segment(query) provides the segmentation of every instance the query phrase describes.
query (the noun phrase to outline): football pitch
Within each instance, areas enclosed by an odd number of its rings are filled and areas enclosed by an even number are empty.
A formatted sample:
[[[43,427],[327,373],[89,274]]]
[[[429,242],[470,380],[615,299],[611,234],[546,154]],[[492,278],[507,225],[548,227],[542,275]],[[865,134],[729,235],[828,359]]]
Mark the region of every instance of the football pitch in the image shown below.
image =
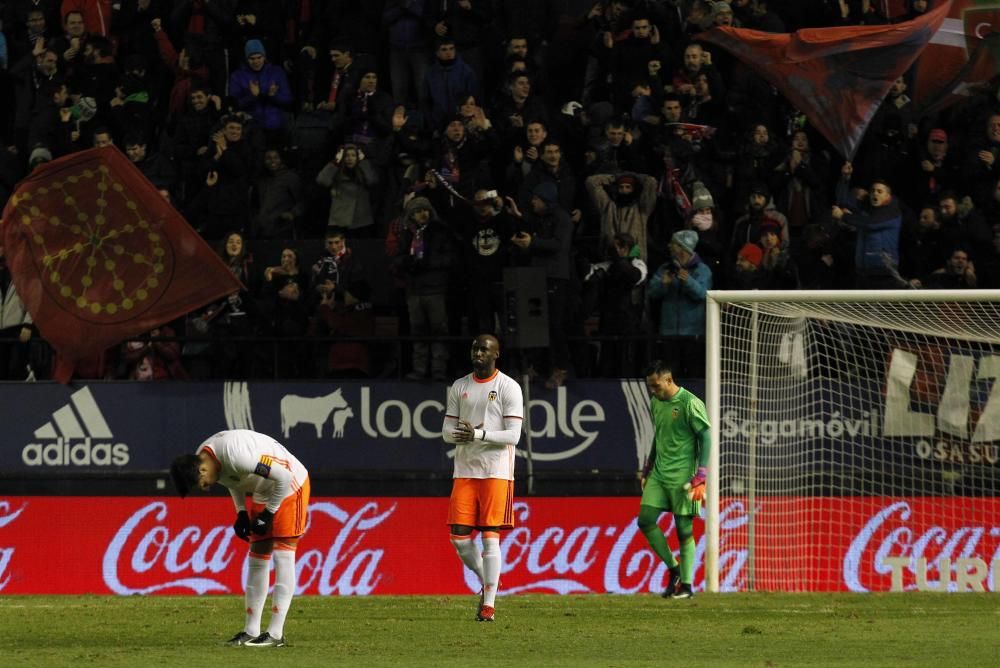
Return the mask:
[[[671,666],[682,668],[701,666],[997,666],[1000,660],[1000,598],[995,594],[907,594],[750,594],[700,595],[689,601],[670,601],[657,596],[525,595],[500,598],[495,623],[474,622],[475,597],[303,597],[295,599],[285,627],[288,647],[259,649],[225,647],[223,641],[242,629],[242,597],[188,597],[34,596],[0,597],[0,634],[5,646],[0,666],[302,666]]]

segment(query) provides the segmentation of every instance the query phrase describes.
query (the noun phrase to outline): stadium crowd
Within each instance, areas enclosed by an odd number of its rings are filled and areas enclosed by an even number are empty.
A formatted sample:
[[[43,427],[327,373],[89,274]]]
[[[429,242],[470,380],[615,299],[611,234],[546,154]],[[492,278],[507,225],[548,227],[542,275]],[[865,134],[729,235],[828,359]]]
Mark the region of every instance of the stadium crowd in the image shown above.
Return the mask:
[[[635,333],[657,338],[682,377],[702,373],[705,295],[707,289],[1000,288],[1000,78],[980,86],[959,104],[926,114],[908,95],[909,73],[894,82],[852,163],[845,160],[773,86],[729,53],[693,39],[714,26],[739,26],[780,33],[807,27],[887,23],[878,3],[865,0],[601,0],[592,4],[526,0],[0,0],[0,140],[0,202],[6,202],[18,181],[43,163],[89,147],[116,145],[218,252],[247,289],[76,369],[80,378],[204,378],[369,376],[386,373],[384,361],[356,337],[375,337],[377,315],[396,316],[399,333],[415,337],[410,359],[388,359],[397,376],[450,379],[450,337],[497,331],[503,309],[502,274],[507,267],[532,266],[546,269],[551,346],[529,362],[551,388],[571,377],[636,373]],[[44,377],[51,361],[12,289],[9,271],[0,259],[0,378]],[[255,352],[252,336],[287,338],[274,355]],[[910,0],[898,22],[929,11],[932,0]],[[580,343],[585,331],[603,341],[599,347]]]

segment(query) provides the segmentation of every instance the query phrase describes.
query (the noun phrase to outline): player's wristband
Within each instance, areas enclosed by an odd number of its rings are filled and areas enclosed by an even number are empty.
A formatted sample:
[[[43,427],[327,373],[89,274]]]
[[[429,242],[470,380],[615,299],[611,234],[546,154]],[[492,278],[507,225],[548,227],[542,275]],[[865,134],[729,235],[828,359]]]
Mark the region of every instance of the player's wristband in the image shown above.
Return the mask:
[[[485,441],[486,439],[486,430],[484,429],[480,430],[481,432],[481,436],[479,440]]]

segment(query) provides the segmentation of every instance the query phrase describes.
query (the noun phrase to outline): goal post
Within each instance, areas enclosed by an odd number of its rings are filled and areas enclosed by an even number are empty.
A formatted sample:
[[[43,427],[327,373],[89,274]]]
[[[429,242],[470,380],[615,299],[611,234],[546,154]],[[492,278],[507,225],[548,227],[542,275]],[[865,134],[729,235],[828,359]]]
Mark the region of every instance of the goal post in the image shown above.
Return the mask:
[[[709,291],[707,299],[706,340],[706,400],[712,432],[705,533],[705,588],[709,591],[781,591],[1000,590],[1000,290],[896,290],[888,291]]]

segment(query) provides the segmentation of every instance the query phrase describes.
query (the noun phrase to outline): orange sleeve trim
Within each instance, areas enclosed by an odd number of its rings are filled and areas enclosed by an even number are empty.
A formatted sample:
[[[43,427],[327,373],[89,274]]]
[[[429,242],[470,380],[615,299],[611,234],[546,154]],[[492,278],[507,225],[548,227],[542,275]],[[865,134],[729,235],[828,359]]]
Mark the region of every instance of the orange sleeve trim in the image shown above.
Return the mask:
[[[523,416],[508,415],[504,415],[502,419],[514,419],[523,420]]]

